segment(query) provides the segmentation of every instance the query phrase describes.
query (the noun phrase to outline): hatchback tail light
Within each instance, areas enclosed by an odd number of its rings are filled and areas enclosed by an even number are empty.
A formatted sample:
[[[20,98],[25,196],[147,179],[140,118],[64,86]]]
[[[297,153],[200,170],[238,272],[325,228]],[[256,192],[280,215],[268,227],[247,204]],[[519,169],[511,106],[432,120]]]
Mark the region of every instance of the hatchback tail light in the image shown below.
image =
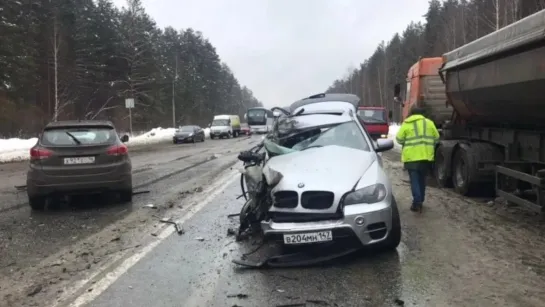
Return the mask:
[[[107,154],[110,155],[116,156],[127,155],[128,153],[128,148],[126,145],[122,144],[120,145],[115,145],[109,148],[108,147]]]
[[[30,159],[33,160],[39,160],[46,159],[52,156],[53,152],[44,148],[38,147],[34,147],[30,149]]]

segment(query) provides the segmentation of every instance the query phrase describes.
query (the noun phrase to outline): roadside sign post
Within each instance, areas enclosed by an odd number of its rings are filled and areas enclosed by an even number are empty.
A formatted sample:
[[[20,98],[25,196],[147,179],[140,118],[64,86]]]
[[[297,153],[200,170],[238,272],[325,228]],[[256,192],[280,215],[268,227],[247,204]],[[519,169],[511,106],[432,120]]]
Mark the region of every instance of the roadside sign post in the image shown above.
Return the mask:
[[[126,99],[125,100],[125,105],[126,107],[129,111],[129,125],[130,135],[132,136],[133,131],[132,126],[132,108],[134,108],[134,98],[128,98]]]

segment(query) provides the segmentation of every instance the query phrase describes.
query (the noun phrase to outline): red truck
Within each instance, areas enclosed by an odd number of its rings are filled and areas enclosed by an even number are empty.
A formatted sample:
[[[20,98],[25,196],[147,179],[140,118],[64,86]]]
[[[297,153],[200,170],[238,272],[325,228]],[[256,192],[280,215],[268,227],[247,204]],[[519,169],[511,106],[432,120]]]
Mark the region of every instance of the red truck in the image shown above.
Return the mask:
[[[436,58],[422,58],[409,69],[406,93],[402,95],[400,83],[394,86],[394,98],[404,106],[404,119],[413,106],[425,108],[428,116],[440,130],[441,138],[436,146],[434,172],[435,178],[440,187],[453,187],[456,192],[464,196],[488,189],[494,189],[497,195],[510,202],[538,211],[545,211],[545,31],[545,9]]]
[[[389,131],[389,122],[392,116],[392,112],[387,113],[386,107],[359,106],[357,113],[359,117],[366,129],[370,135],[374,140],[381,138],[387,138]]]

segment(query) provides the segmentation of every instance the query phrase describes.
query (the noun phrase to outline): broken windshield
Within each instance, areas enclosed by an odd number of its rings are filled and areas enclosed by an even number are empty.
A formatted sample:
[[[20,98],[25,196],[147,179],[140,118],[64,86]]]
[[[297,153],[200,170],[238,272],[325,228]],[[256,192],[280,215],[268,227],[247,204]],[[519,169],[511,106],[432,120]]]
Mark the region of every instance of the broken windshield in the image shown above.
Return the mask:
[[[308,128],[301,132],[290,136],[283,140],[281,145],[265,140],[265,146],[268,151],[278,154],[285,154],[297,151],[301,151],[306,149],[333,145],[351,148],[366,151],[370,151],[370,147],[358,125],[353,121],[339,123]]]

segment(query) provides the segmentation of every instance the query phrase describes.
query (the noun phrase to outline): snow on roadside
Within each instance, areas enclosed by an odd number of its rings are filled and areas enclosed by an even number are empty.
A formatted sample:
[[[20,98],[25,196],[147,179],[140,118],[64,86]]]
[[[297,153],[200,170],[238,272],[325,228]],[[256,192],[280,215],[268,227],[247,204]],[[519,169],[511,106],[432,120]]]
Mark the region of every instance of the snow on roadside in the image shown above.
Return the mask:
[[[126,145],[141,145],[158,143],[164,141],[172,139],[177,128],[163,128],[159,127],[151,130],[143,134],[130,138]]]
[[[389,128],[389,131],[388,138],[393,140],[394,142],[394,149],[399,151],[401,148],[401,146],[398,142],[397,144],[396,137],[398,130],[399,132],[400,125],[396,123],[392,123]]]
[[[29,160],[29,152],[30,148],[36,144],[38,139],[37,138],[25,139],[11,138],[9,139],[0,139],[0,163],[5,162],[16,161]]]

